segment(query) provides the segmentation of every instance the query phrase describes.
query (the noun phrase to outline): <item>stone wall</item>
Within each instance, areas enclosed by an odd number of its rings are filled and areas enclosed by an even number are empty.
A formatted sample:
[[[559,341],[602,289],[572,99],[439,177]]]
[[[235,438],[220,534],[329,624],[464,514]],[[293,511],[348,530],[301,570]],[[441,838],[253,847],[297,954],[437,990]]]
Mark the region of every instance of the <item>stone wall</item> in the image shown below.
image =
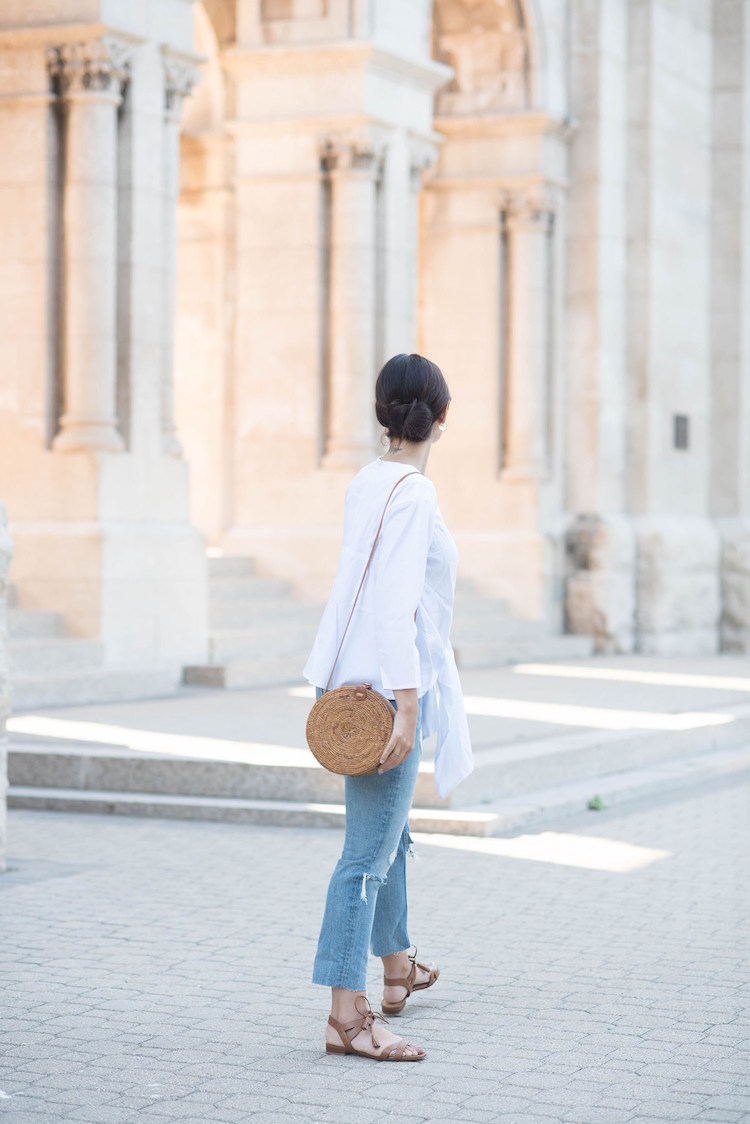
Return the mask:
[[[170,16],[151,20],[144,5],[40,1],[21,10],[17,6],[0,21],[0,239],[4,254],[0,320],[0,480],[14,544],[13,581],[26,607],[63,613],[69,634],[100,642],[105,664],[163,671],[177,685],[184,665],[205,659],[207,622],[205,543],[188,519],[189,472],[174,431],[172,344],[180,110],[197,77],[191,3],[166,4]]]
[[[597,651],[605,653],[630,653],[635,647],[636,597],[635,566],[636,544],[630,519],[615,516],[581,515],[571,525],[566,539],[568,567],[565,604],[566,627],[568,631],[593,636]]]
[[[7,649],[6,605],[8,569],[12,551],[11,541],[7,529],[7,519],[5,507],[0,503],[0,871],[5,870],[6,838],[7,745],[5,725],[10,709],[10,688]]]
[[[681,5],[662,0],[597,5],[595,17],[584,0],[573,0],[571,32],[571,111],[578,124],[571,146],[570,226],[567,301],[568,370],[566,398],[568,547],[566,616],[570,629],[594,634],[599,650],[704,655],[722,648],[747,651],[750,643],[750,549],[748,545],[748,371],[747,294],[750,276],[745,198],[750,171],[746,105],[750,66],[750,9],[739,0]]]

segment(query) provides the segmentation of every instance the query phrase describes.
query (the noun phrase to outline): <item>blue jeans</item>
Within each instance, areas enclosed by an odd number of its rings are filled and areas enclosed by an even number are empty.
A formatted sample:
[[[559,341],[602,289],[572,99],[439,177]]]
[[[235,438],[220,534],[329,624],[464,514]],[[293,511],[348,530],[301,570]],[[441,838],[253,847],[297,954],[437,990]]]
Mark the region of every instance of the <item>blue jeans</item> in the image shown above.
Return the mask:
[[[405,761],[382,774],[345,778],[346,830],[343,851],[331,877],[313,971],[313,983],[356,991],[365,991],[369,947],[374,956],[381,957],[408,949],[411,943],[407,932],[406,853],[413,853],[408,819],[422,753],[421,727],[422,701],[420,697],[415,746]],[[324,693],[322,688],[316,687],[316,699]]]

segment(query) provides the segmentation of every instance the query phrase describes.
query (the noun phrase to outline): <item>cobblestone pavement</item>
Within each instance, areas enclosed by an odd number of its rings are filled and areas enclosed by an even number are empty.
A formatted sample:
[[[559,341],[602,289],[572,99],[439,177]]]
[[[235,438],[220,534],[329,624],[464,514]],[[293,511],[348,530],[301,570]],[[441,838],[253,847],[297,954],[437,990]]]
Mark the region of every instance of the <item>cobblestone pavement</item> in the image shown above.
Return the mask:
[[[21,812],[10,814],[10,872],[0,877],[0,1120],[16,1122],[223,1121],[457,1122],[616,1124],[640,1121],[750,1121],[750,785],[745,781],[715,785],[674,799],[588,814],[528,840],[472,840],[467,851],[420,840],[420,862],[410,866],[410,925],[422,958],[439,960],[443,974],[435,988],[409,1001],[406,1014],[390,1025],[428,1049],[425,1062],[395,1068],[322,1052],[327,993],[309,982],[327,880],[342,843],[339,832]],[[372,962],[371,995],[379,1001],[377,965]]]

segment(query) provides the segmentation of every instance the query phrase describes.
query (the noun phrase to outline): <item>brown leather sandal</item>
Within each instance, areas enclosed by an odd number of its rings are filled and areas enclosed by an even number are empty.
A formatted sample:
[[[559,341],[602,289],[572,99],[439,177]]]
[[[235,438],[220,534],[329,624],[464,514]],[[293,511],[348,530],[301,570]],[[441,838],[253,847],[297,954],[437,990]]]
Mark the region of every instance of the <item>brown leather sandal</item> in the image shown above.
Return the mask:
[[[416,1047],[402,1038],[392,1045],[383,1047],[379,1054],[374,1054],[354,1048],[351,1040],[363,1030],[370,1030],[373,1047],[377,1049],[381,1046],[375,1035],[374,1024],[376,1019],[387,1022],[378,1012],[373,1011],[366,997],[358,996],[355,1000],[355,1008],[360,1016],[351,1026],[346,1027],[331,1015],[327,1021],[337,1031],[343,1043],[343,1047],[326,1042],[326,1053],[345,1055],[350,1054],[378,1061],[410,1062],[421,1061],[427,1054],[421,1047]],[[357,1005],[360,998],[364,998],[368,1009],[362,1014]],[[417,1054],[405,1054],[408,1048],[419,1050]]]
[[[431,965],[418,964],[416,960],[417,950],[415,946],[414,953],[409,955],[412,966],[407,977],[401,978],[394,978],[384,977],[384,986],[401,986],[406,988],[407,994],[403,999],[397,1002],[389,1002],[384,999],[381,1004],[383,1012],[391,1016],[398,1015],[403,1011],[408,997],[415,991],[423,990],[432,986],[437,980],[439,976],[439,968]],[[415,983],[417,967],[429,972],[430,976],[428,980],[419,984]]]

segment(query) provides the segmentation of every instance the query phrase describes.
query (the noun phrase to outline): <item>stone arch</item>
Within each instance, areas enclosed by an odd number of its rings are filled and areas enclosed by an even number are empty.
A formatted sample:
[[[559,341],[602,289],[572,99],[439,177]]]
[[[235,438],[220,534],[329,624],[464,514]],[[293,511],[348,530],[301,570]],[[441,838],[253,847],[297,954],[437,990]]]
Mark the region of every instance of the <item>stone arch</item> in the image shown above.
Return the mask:
[[[205,0],[194,7],[194,50],[208,60],[201,66],[201,81],[185,104],[182,119],[183,133],[195,133],[221,127],[225,116],[225,84],[219,60],[220,40],[217,31],[217,25],[209,14],[209,9],[218,7],[216,3],[210,5],[209,0]],[[233,5],[225,4],[224,8],[233,8]]]
[[[529,0],[435,0],[433,15],[433,58],[452,67],[454,74],[452,81],[438,92],[436,99],[436,116],[471,116],[529,109],[538,102],[535,21]]]
[[[236,14],[237,4],[236,0],[201,0],[200,6],[210,22],[218,46],[224,48],[236,42]]]

